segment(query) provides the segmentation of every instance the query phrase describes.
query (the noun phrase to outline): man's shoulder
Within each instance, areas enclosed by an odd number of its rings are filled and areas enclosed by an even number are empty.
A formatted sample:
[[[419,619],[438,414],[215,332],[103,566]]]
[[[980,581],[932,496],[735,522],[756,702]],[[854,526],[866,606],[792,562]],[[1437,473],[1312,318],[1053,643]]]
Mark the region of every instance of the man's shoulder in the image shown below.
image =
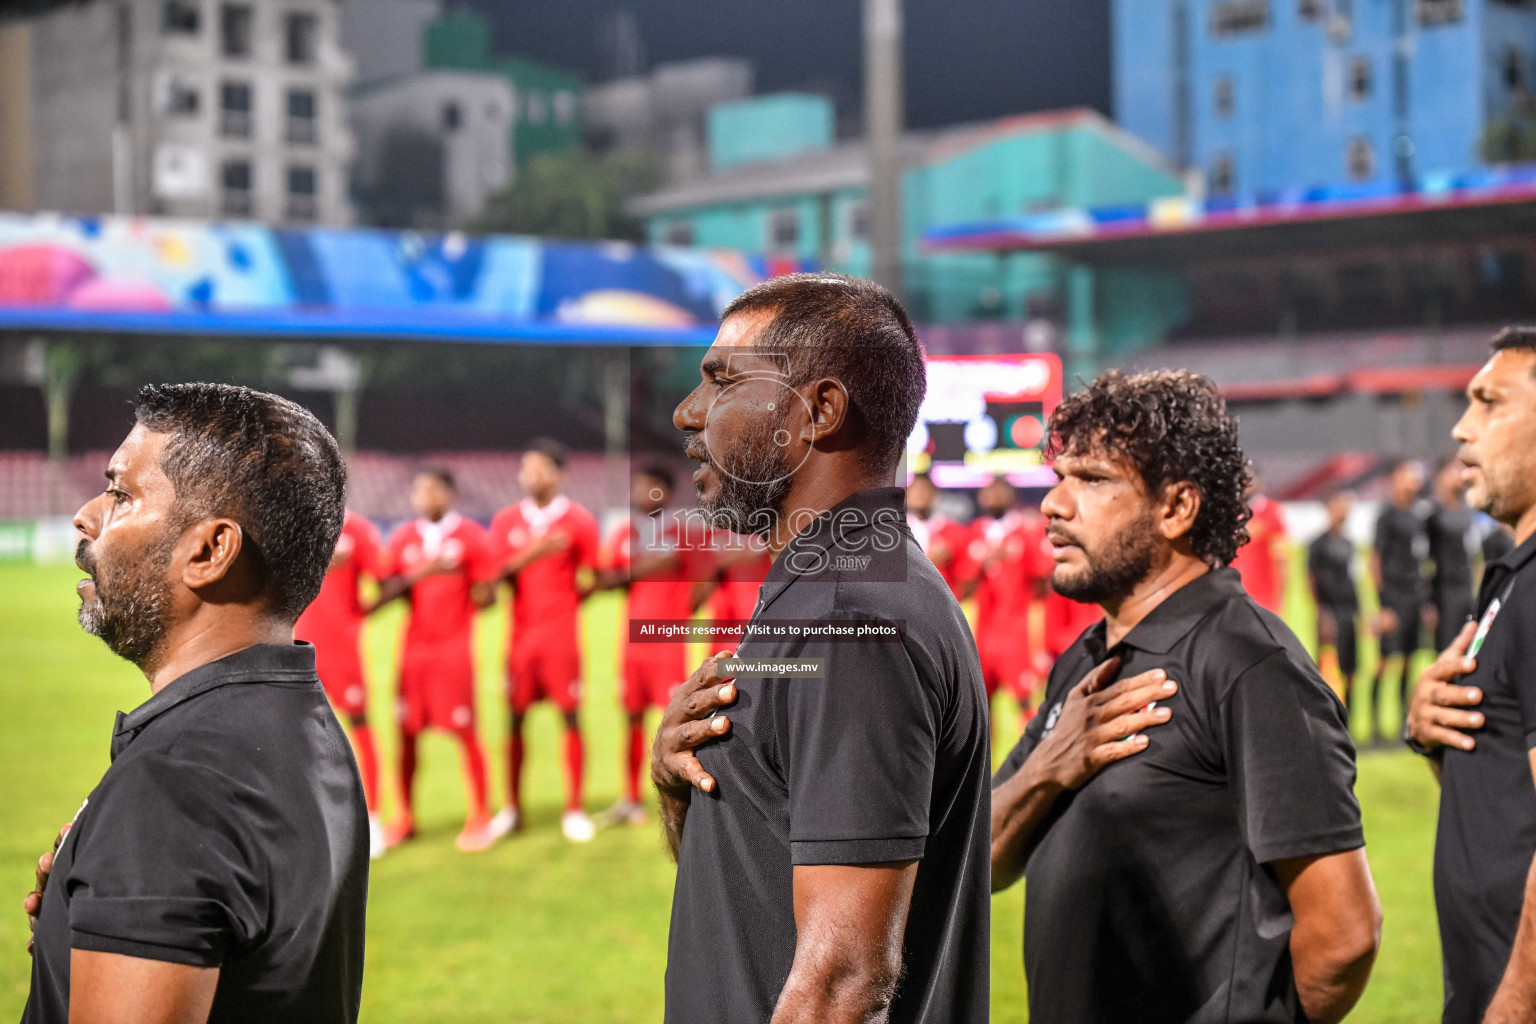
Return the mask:
[[[1217,685],[1217,699],[1223,699],[1233,683],[1255,667],[1273,658],[1278,665],[1289,666],[1283,670],[1325,685],[1295,634],[1283,619],[1245,594],[1230,598],[1215,609],[1204,631],[1205,639],[1216,647],[1214,664],[1220,668],[1219,677],[1210,680]]]

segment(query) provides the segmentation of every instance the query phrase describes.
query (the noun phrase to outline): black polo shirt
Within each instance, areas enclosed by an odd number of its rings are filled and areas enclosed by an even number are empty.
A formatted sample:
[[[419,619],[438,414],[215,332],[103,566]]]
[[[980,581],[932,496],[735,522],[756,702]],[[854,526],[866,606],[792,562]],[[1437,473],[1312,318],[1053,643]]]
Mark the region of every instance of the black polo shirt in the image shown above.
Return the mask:
[[[1354,547],[1347,537],[1328,531],[1317,537],[1308,548],[1308,569],[1318,602],[1332,609],[1354,613],[1359,608],[1358,595],[1353,573]]]
[[[79,812],[54,862],[37,925],[30,994],[22,1024],[65,1024],[68,1017],[71,948],[221,969],[210,1024],[277,1021],[334,1024],[356,1021],[361,993],[368,863],[368,823],[361,782],[346,736],[332,713],[316,675],[313,646],[256,646],[196,669],[172,682],[131,713],[118,715],[110,766]]]
[[[1482,689],[1485,726],[1475,731],[1475,750],[1444,749],[1434,871],[1445,980],[1444,1022],[1480,1022],[1507,965],[1521,912],[1525,884],[1536,850],[1536,793],[1528,753],[1536,744],[1536,537],[1532,537],[1485,570],[1478,601],[1481,641],[1476,654],[1477,668],[1458,682]]]
[[[905,525],[903,490],[883,488],[854,494],[802,532],[775,561],[761,589],[753,622],[881,620],[904,624],[905,635],[895,640],[850,642],[748,638],[737,651],[741,658],[822,658],[825,678],[740,678],[729,736],[698,750],[699,760],[719,785],[710,795],[693,791],[681,841],[666,973],[666,1020],[671,1024],[764,1024],[771,1016],[797,948],[791,871],[795,865],[851,865],[920,860],[903,944],[903,974],[888,1018],[892,1023],[981,1024],[988,1019],[990,882],[987,703],[974,642],[957,601]]]
[[[994,785],[1013,777],[1053,725],[1069,690],[1110,653],[1123,656],[1122,678],[1160,667],[1179,684],[1170,722],[1148,731],[1148,749],[1104,768],[1079,790],[1058,797],[1027,863],[1024,954],[1032,1024],[1138,1021],[1221,1022],[1295,1022],[1302,1019],[1288,952],[1292,918],[1284,891],[1269,865],[1278,860],[1357,849],[1364,843],[1354,786],[1355,764],[1342,706],[1284,622],[1248,598],[1234,569],[1206,573],[1168,597],[1109,652],[1103,622],[1094,625],[1059,659],[1050,676],[1044,706],[998,773]]]
[[[1424,519],[1415,511],[1388,504],[1383,509],[1377,521],[1374,549],[1379,558],[1382,581],[1382,603],[1397,609],[1419,608],[1429,597],[1422,564],[1430,555],[1428,536]]]

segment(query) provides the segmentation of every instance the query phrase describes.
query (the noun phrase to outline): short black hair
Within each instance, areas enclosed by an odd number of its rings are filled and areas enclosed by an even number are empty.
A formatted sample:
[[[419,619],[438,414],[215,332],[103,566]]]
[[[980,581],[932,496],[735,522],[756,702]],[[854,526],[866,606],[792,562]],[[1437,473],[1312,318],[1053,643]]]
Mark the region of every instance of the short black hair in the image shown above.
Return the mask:
[[[873,281],[834,273],[801,273],[772,278],[737,297],[722,313],[722,321],[741,313],[771,311],[774,316],[757,343],[759,350],[788,353],[791,361],[788,386],[795,388],[822,377],[837,378],[848,391],[852,416],[866,434],[862,460],[868,469],[878,472],[894,469],[904,452],[927,388],[924,354],[906,311],[891,292]]]
[[[1522,349],[1536,353],[1536,328],[1521,326],[1508,326],[1499,331],[1490,342],[1491,349],[1496,352],[1512,349]]]
[[[429,477],[437,480],[451,491],[457,491],[455,478],[451,470],[442,465],[434,464],[429,464],[418,467],[414,473],[412,478]]]
[[[346,468],[335,439],[311,412],[281,396],[219,383],[148,385],[139,391],[134,409],[136,422],[151,431],[169,435],[159,466],[174,486],[184,525],[204,518],[229,517],[241,525],[246,551],[252,555],[262,579],[270,612],[292,622],[318,595],[343,525],[346,497]]]
[[[649,462],[642,465],[637,471],[637,475],[659,482],[670,492],[675,492],[675,477],[670,467],[660,462]]]
[[[1192,372],[1167,370],[1129,375],[1113,369],[1096,378],[1091,385],[1065,399],[1052,414],[1048,428],[1047,458],[1074,451],[1100,451],[1134,465],[1148,493],[1155,494],[1168,484],[1188,482],[1200,493],[1200,507],[1189,537],[1194,554],[1214,566],[1226,566],[1249,537],[1245,526],[1253,515],[1245,497],[1252,478],[1252,469],[1238,442],[1238,427],[1213,381]]]
[[[563,471],[566,467],[569,454],[567,447],[559,441],[545,437],[541,437],[530,442],[526,450],[530,452],[536,452],[546,457],[554,464],[556,468]]]

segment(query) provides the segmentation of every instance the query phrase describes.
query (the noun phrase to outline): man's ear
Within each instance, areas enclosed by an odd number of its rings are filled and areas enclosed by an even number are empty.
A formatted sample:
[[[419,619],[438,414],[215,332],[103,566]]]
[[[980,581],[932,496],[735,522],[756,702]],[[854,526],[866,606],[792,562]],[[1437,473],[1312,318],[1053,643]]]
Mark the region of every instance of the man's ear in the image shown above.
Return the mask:
[[[847,424],[850,408],[849,395],[842,382],[834,378],[822,378],[812,383],[802,395],[810,414],[802,425],[800,440],[807,444],[824,443]]]
[[[196,590],[215,584],[225,579],[233,568],[243,547],[243,531],[236,521],[221,518],[201,521],[190,526],[183,535],[178,547],[183,559],[180,581],[190,589]]]
[[[1200,491],[1191,483],[1186,481],[1167,485],[1164,490],[1158,526],[1163,536],[1170,541],[1175,541],[1187,535],[1194,527],[1201,505]]]

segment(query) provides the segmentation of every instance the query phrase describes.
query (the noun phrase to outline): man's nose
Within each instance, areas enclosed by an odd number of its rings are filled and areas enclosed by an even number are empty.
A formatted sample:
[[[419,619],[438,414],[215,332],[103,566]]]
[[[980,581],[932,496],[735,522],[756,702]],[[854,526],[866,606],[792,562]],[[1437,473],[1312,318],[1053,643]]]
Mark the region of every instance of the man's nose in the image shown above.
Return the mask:
[[[1070,518],[1070,510],[1067,506],[1061,484],[1059,483],[1050,489],[1042,500],[1041,507],[1041,513],[1049,519],[1061,519]]]
[[[699,392],[699,388],[695,388],[674,410],[673,419],[674,426],[681,431],[695,431],[702,430],[705,424]]]
[[[88,539],[93,539],[99,534],[100,516],[97,510],[98,503],[106,496],[102,495],[92,499],[80,507],[75,514],[73,520],[73,527]]]

